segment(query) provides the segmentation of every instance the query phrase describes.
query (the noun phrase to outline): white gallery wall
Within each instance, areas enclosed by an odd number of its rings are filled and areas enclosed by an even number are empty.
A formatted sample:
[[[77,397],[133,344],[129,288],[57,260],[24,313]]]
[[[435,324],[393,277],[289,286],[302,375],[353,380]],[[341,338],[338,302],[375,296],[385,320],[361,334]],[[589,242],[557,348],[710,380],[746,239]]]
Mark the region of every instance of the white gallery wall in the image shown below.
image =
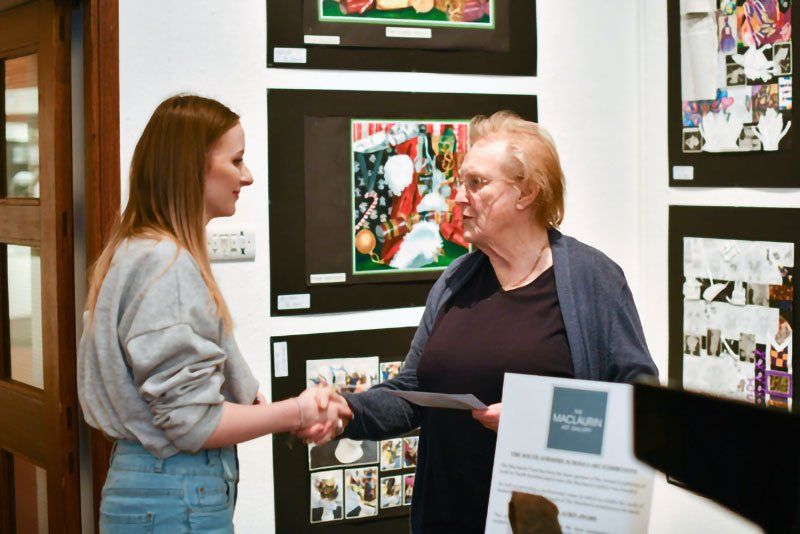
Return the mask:
[[[666,105],[666,3],[647,0],[610,0],[602,3],[579,0],[538,0],[538,77],[469,76],[378,72],[266,69],[266,0],[125,0],[120,3],[120,89],[123,204],[127,195],[127,173],[135,143],[155,106],[168,96],[185,91],[219,99],[241,115],[247,143],[245,158],[256,182],[242,193],[235,217],[211,224],[246,224],[256,229],[256,261],[214,265],[214,271],[234,315],[238,343],[268,398],[270,365],[269,336],[417,325],[422,308],[297,317],[269,318],[269,255],[280,257],[283,251],[270,249],[268,241],[267,158],[298,158],[297,154],[267,154],[266,90],[270,88],[529,94],[538,95],[539,120],[555,136],[567,178],[567,210],[563,231],[602,250],[624,268],[640,310],[648,341],[663,378],[667,370],[667,203],[701,204],[800,205],[800,192],[668,190],[667,183]],[[274,532],[273,490],[272,465],[270,437],[240,445],[241,481],[235,521],[238,533]],[[668,485],[658,475],[650,532],[752,532],[742,520],[695,496]]]

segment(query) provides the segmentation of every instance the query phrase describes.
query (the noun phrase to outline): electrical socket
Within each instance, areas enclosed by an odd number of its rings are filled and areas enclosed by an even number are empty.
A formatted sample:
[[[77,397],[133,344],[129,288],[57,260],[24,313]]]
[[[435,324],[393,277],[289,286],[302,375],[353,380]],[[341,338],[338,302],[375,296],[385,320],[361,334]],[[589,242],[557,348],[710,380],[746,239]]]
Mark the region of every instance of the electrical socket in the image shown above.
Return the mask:
[[[206,229],[206,240],[209,256],[212,261],[253,261],[255,258],[255,231],[250,227],[226,226],[220,226]]]

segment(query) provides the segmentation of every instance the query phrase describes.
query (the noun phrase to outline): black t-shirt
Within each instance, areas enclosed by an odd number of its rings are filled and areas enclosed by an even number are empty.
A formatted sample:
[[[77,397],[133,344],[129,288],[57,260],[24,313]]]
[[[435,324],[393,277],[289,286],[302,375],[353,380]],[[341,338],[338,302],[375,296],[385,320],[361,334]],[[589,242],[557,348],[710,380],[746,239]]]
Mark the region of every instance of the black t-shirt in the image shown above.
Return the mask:
[[[502,290],[491,264],[487,261],[451,300],[437,318],[421,357],[417,371],[420,391],[451,393],[471,393],[488,405],[501,401],[504,372],[525,374],[572,378],[574,374],[572,361],[557,295],[553,268],[549,268],[530,284],[510,291]],[[484,532],[497,433],[484,427],[467,410],[422,409],[420,446],[416,480],[415,505],[421,508],[423,532]]]

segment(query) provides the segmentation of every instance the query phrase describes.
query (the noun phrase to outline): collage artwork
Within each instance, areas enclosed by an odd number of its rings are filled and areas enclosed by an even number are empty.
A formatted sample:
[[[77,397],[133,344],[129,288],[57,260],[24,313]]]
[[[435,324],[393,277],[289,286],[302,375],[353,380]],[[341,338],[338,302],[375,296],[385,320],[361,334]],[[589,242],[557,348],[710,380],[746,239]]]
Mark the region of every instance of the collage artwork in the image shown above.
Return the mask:
[[[793,57],[792,50],[792,0],[711,0],[693,1],[681,0],[681,49],[682,151],[686,153],[712,153],[786,150],[791,148],[791,126]]]
[[[330,21],[352,23],[368,23],[402,25],[413,25],[488,28],[493,28],[493,0],[319,0],[319,17],[321,21]]]
[[[684,258],[683,271],[683,384],[685,388],[749,402],[758,405],[790,410],[793,390],[792,375],[792,350],[794,247],[792,243],[685,237],[683,241]]]
[[[379,442],[363,441],[341,438],[319,446],[309,445],[310,497],[310,522],[316,523],[378,516],[379,511],[411,505],[417,460],[418,436],[408,436]],[[378,356],[311,360],[306,361],[306,381],[308,386],[327,385],[341,392],[361,392],[380,382],[394,378],[400,371],[403,362],[379,362]]]
[[[421,271],[446,268],[453,260],[469,251],[469,244],[464,241],[461,209],[454,201],[459,168],[468,147],[470,123],[463,121],[413,121],[391,122],[354,119],[351,123],[352,141],[353,275]]]

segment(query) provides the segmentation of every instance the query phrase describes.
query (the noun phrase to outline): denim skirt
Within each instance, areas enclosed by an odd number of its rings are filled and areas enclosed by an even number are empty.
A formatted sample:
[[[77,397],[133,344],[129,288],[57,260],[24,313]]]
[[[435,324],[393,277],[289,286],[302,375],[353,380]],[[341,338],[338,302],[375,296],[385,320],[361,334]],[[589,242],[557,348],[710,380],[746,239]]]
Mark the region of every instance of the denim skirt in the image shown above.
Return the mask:
[[[192,532],[215,533],[233,533],[233,515],[238,477],[238,465],[235,447],[205,450],[194,454],[179,453],[162,461],[149,453],[141,444],[117,439],[112,457],[110,468],[102,492],[99,523],[101,534],[109,533],[188,533]]]

